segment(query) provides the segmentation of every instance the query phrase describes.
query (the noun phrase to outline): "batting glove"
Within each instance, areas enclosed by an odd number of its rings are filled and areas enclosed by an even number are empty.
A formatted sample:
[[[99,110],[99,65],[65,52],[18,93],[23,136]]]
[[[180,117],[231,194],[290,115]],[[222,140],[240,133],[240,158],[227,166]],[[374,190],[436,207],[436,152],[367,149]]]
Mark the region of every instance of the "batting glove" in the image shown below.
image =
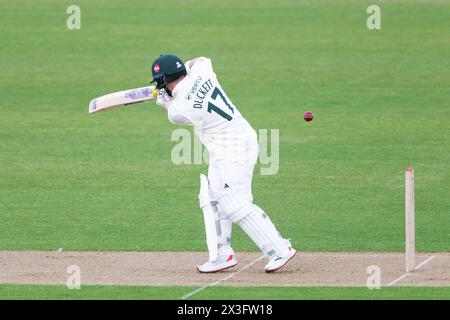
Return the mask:
[[[160,106],[164,108],[167,108],[173,98],[174,97],[170,97],[164,89],[160,89],[157,96],[156,103],[157,104]]]

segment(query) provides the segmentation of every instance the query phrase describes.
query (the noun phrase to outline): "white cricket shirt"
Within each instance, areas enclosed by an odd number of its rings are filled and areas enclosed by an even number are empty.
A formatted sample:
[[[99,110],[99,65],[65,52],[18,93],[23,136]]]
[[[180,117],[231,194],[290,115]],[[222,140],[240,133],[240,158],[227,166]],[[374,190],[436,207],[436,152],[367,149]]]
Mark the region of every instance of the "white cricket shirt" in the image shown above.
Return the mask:
[[[170,101],[168,109],[168,118],[172,123],[179,124],[193,125],[196,134],[209,152],[211,161],[254,162],[258,147],[256,132],[240,113],[221,87],[213,70],[211,60],[207,58],[199,58],[190,70],[186,64],[187,76],[177,84],[172,93],[174,98]]]

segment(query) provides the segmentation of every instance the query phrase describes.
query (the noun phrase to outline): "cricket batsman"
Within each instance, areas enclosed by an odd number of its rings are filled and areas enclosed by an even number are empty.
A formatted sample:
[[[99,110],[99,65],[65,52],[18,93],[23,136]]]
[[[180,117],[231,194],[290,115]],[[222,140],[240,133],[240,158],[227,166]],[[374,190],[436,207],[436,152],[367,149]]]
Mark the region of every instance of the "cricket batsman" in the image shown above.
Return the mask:
[[[152,75],[158,91],[157,103],[166,110],[170,121],[175,124],[193,126],[194,131],[210,155],[208,175],[200,175],[199,205],[203,212],[209,256],[209,260],[196,268],[201,273],[218,272],[235,266],[237,262],[231,243],[232,223],[238,224],[268,258],[265,271],[269,273],[281,268],[296,255],[296,251],[288,240],[282,237],[265,212],[253,202],[251,185],[254,167],[258,158],[259,150],[256,132],[242,115],[226,94],[219,83],[210,59],[203,57],[193,59],[184,63],[178,56],[165,54],[158,57],[152,64]]]

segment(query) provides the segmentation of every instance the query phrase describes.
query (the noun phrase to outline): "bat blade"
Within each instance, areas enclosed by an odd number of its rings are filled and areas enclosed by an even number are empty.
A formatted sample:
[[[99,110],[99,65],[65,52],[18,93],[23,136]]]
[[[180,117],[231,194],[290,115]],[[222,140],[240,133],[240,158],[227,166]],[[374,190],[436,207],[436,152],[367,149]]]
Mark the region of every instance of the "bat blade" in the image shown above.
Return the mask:
[[[147,86],[145,87],[137,88],[133,89],[125,90],[104,95],[96,98],[90,101],[89,106],[89,112],[90,114],[115,108],[129,105],[145,101],[154,99],[157,93],[155,87],[156,86]]]

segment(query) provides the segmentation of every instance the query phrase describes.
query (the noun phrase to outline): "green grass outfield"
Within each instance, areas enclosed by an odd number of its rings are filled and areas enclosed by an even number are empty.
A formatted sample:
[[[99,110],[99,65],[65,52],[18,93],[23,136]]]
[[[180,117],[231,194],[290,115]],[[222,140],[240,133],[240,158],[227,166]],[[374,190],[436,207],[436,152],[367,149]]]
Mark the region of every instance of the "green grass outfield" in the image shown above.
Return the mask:
[[[75,2],[66,0],[1,0],[0,5],[0,250],[136,250],[140,251],[205,250],[202,216],[198,207],[199,174],[206,171],[206,165],[174,165],[169,159],[174,143],[170,139],[174,127],[159,107],[149,104],[88,116],[87,105],[92,98],[111,92],[146,85],[150,78],[150,64],[161,53],[176,53],[186,60],[198,56],[210,56],[223,87],[242,113],[256,129],[280,129],[280,169],[276,176],[261,176],[257,167],[253,188],[255,202],[266,210],[283,235],[291,239],[294,246],[303,251],[404,251],[404,169],[414,165],[416,177],[416,230],[418,251],[449,251],[450,247],[450,41],[450,2],[401,0],[376,1],[381,8],[382,30],[366,29],[367,8],[373,1],[282,0],[222,1],[178,0],[158,1],[76,0],[81,9],[81,30],[68,30],[66,8]],[[257,249],[241,230],[234,228],[234,246],[237,251]],[[317,292],[355,292],[361,289],[312,289]],[[301,115],[310,109],[316,116],[311,123],[304,122]],[[408,289],[390,289],[365,294],[383,295]],[[33,291],[7,287],[34,297]],[[444,289],[429,289],[425,292],[449,292]]]
[[[421,299],[450,300],[450,287],[394,287],[370,290],[366,288],[345,287],[231,287],[210,287],[188,299],[215,300],[246,300],[250,298],[254,300],[348,300],[356,299],[361,300],[413,299],[417,300]],[[69,290],[65,286],[37,285],[33,286],[25,285],[7,285],[0,287],[0,299],[86,299],[131,299],[135,300],[146,299],[153,300],[164,299],[177,300],[196,288],[176,286],[172,287],[127,286],[83,286],[78,290]]]

